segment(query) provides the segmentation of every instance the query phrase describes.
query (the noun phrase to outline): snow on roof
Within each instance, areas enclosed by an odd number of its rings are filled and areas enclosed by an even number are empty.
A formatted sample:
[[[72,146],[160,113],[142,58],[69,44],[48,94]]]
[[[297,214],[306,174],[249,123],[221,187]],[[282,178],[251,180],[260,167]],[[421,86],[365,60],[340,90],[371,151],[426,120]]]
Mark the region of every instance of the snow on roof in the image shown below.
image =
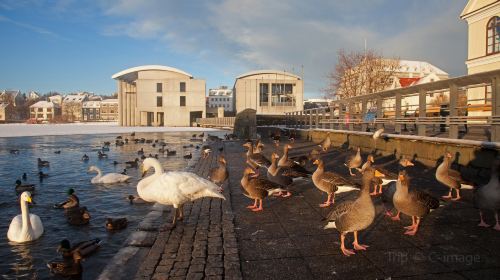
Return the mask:
[[[118,99],[105,99],[100,102],[102,103],[118,103]]]
[[[179,69],[167,66],[157,65],[142,65],[144,66],[131,67],[133,68],[126,69],[117,73],[113,75],[112,74],[112,79],[120,79],[129,74],[141,71],[155,70],[168,71],[177,73],[185,75],[191,78],[193,78],[194,77],[190,74],[186,72]]]
[[[59,107],[59,105],[52,102],[46,101],[38,101],[38,102],[30,106],[30,108],[50,108]]]
[[[85,95],[68,95],[64,98],[63,102],[80,102],[84,101],[87,96]]]
[[[300,80],[302,78],[301,77],[292,73],[280,70],[266,69],[262,69],[264,70],[259,70],[247,72],[236,77],[236,79],[244,78],[244,77],[256,75],[267,74],[271,74],[284,75],[292,77],[294,77]]]
[[[435,73],[439,75],[447,75],[449,74],[439,68],[427,62],[423,61],[422,61],[400,60],[400,68],[399,70],[403,72],[424,73],[428,74],[429,73]]]

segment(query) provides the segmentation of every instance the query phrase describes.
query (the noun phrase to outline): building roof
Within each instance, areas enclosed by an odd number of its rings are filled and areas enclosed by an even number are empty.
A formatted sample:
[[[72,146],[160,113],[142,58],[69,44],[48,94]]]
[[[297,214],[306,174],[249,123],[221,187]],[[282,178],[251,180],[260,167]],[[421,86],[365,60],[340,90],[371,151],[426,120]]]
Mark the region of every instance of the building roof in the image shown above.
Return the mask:
[[[186,72],[173,67],[158,65],[142,65],[144,66],[131,67],[133,68],[126,69],[111,76],[113,77],[110,78],[114,79],[127,80],[131,80],[131,77],[135,77],[137,72],[142,71],[149,71],[153,70],[168,71],[177,73],[185,75],[191,78],[193,78],[194,77],[190,74]]]
[[[399,82],[401,87],[406,87],[411,86],[417,83],[420,79],[421,78],[399,78]]]
[[[94,100],[90,101],[87,101],[83,102],[82,107],[85,108],[96,108],[100,107],[101,103],[101,101],[99,100]]]
[[[50,108],[59,107],[59,105],[55,103],[47,101],[38,101],[38,102],[30,106],[30,108]]]
[[[265,69],[263,70],[258,70],[247,72],[236,77],[236,79],[240,79],[246,77],[256,75],[267,74],[271,74],[284,75],[297,78],[297,79],[301,80],[301,77],[292,73],[284,71],[279,70]]]
[[[460,15],[460,18],[464,18],[474,13],[487,7],[489,7],[500,2],[500,1],[496,0],[469,0],[465,7]]]
[[[118,103],[118,99],[104,99],[100,102],[103,103]]]
[[[78,94],[74,95],[66,95],[68,96],[64,97],[63,102],[80,102],[84,101],[87,97],[87,95],[83,95]]]
[[[438,75],[444,75],[448,76],[449,74],[437,67],[427,62],[423,61],[422,61],[400,60],[400,67],[399,71],[403,72],[422,73],[426,74],[431,73],[435,73]]]

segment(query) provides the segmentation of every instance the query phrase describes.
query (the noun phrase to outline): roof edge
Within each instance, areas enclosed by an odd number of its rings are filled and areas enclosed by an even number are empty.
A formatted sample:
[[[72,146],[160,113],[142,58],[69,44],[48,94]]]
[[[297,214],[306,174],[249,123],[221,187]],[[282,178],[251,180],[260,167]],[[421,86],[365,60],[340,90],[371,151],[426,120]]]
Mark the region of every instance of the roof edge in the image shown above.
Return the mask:
[[[169,71],[185,75],[191,77],[189,78],[193,78],[193,74],[192,76],[191,74],[176,68],[167,66],[159,65],[141,65],[143,66],[138,66],[126,69],[119,72],[111,76],[112,79],[117,79],[120,77],[134,72],[143,71],[157,70],[164,71]]]

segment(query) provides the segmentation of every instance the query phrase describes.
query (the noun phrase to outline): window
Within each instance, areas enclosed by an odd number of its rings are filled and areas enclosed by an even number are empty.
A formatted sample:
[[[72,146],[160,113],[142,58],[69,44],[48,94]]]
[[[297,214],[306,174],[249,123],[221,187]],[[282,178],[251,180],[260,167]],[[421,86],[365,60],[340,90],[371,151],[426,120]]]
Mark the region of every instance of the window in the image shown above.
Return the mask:
[[[499,39],[500,31],[500,17],[496,16],[494,16],[488,21],[487,28],[487,47],[486,45],[487,50],[486,51],[487,55],[494,54],[500,52],[500,37]]]
[[[181,107],[185,107],[186,105],[186,97],[184,96],[180,96],[180,105]]]
[[[43,108],[38,108],[38,112],[43,112]]]
[[[162,97],[158,96],[157,99],[157,107],[162,107]]]
[[[260,100],[261,104],[263,102],[268,102],[269,84],[265,84],[261,83],[259,86],[260,88],[259,92]]]
[[[292,84],[274,84],[273,82],[272,87],[272,93],[273,95],[284,94],[291,94],[292,92]]]
[[[162,91],[162,83],[157,83],[156,86],[156,91],[157,93],[161,93]]]
[[[52,112],[52,108],[47,108],[47,112]]]
[[[52,118],[52,114],[47,114],[47,119],[51,119]]]
[[[184,82],[180,82],[180,92],[186,92],[186,83]]]

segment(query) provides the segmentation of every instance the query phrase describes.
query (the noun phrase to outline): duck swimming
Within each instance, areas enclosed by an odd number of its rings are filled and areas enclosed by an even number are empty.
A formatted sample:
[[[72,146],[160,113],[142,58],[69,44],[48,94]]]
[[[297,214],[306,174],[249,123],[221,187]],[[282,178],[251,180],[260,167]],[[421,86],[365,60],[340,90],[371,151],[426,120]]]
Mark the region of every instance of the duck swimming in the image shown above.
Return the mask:
[[[44,233],[44,228],[41,219],[37,215],[29,213],[28,203],[33,203],[32,197],[30,192],[26,191],[21,194],[20,198],[21,214],[14,217],[11,222],[7,234],[9,240],[14,242],[21,243],[32,241],[38,239]]]
[[[118,218],[116,219],[108,218],[106,219],[106,223],[105,225],[107,230],[119,230],[123,229],[127,227],[128,222],[126,218]]]
[[[98,158],[101,159],[107,159],[108,157],[108,155],[100,151],[98,151]]]
[[[50,165],[49,161],[45,161],[40,159],[42,158],[38,158],[37,161],[38,163],[38,167],[48,167]]]
[[[88,161],[89,160],[89,156],[85,154],[83,155],[81,160],[84,161]]]
[[[127,182],[131,177],[132,176],[125,175],[118,173],[110,173],[103,175],[102,172],[98,167],[94,166],[90,166],[88,170],[88,173],[93,172],[97,172],[97,175],[93,178],[91,179],[91,183],[94,184],[111,184]]]
[[[31,192],[32,194],[35,190],[35,185],[33,184],[24,184],[24,186],[20,180],[16,180],[15,185],[16,194],[17,193],[21,193],[27,191]]]

